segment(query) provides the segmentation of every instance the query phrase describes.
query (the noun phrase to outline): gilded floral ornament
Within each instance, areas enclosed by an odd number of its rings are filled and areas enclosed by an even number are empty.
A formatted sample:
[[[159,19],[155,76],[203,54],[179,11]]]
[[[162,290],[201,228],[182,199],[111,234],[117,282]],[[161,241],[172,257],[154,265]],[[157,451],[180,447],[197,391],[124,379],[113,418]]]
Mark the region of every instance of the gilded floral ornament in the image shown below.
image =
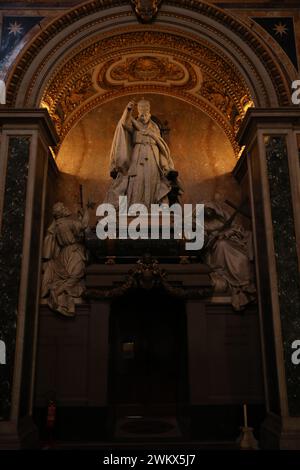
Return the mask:
[[[161,269],[157,260],[153,258],[149,254],[145,254],[129,272],[123,283],[120,286],[109,289],[110,288],[94,288],[86,290],[84,294],[85,298],[89,299],[100,300],[106,298],[116,298],[124,295],[132,289],[142,289],[150,291],[157,288],[165,290],[172,297],[183,299],[193,299],[209,297],[213,295],[213,285],[203,288],[192,288],[188,289],[183,287],[175,286],[167,280],[167,273],[165,270]]]

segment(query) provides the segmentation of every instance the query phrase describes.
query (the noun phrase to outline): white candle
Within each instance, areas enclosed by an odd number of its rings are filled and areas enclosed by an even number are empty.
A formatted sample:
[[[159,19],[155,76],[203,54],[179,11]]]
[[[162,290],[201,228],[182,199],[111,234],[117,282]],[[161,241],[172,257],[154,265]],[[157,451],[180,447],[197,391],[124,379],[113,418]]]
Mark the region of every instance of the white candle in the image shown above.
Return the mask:
[[[243,405],[244,417],[244,427],[248,427],[247,422],[247,405],[245,404]]]

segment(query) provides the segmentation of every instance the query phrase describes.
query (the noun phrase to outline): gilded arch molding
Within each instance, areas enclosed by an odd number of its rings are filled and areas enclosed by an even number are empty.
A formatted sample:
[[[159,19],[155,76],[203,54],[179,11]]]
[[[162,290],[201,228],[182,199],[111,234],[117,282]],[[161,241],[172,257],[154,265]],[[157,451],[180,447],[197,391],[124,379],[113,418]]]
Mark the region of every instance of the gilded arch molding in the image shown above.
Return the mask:
[[[75,123],[87,112],[101,103],[125,94],[146,92],[168,94],[184,100],[204,110],[224,129],[236,152],[235,134],[247,108],[252,105],[250,92],[241,75],[221,54],[208,47],[207,43],[198,41],[194,38],[180,35],[173,30],[167,31],[158,27],[147,30],[139,28],[123,29],[114,35],[103,36],[92,42],[88,41],[75,49],[70,57],[52,75],[42,97],[42,104],[47,108],[55,123],[62,139]]]
[[[246,109],[254,102],[254,106],[284,106],[289,104],[289,80],[284,69],[272,54],[247,25],[241,23],[226,12],[206,3],[189,0],[177,0],[164,2],[153,25],[142,26],[138,24],[129,2],[125,0],[94,0],[75,8],[50,24],[31,43],[19,59],[8,80],[8,102],[11,106],[24,107],[39,107],[43,101],[55,122],[62,139],[82,115],[100,103],[123,94],[147,92],[167,93],[185,100],[203,109],[214,118],[225,131],[237,152],[235,134],[242,120]],[[152,60],[152,77],[156,67],[162,78],[164,69],[173,66],[185,79],[181,84],[161,82],[155,77],[150,81],[145,79],[146,73],[135,82],[129,65],[141,56],[139,65]],[[115,81],[105,73],[119,63],[122,70],[124,80]],[[95,69],[102,78],[102,86],[95,79]],[[121,57],[126,56],[127,64],[120,65]],[[125,72],[132,76],[125,77]]]

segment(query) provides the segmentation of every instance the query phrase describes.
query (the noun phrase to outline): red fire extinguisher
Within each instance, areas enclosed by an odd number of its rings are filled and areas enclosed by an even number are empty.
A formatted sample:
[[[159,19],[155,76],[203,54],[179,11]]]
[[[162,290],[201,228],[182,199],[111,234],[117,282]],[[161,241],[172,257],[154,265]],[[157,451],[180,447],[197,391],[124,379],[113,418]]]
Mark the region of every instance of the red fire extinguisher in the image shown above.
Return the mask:
[[[52,400],[50,400],[48,404],[47,415],[47,429],[52,431],[55,425],[56,415],[56,405],[54,401]]]
[[[47,411],[47,415],[46,426],[48,436],[47,439],[47,447],[52,447],[54,439],[53,433],[54,431],[56,419],[56,405],[55,401],[50,399],[48,403]]]

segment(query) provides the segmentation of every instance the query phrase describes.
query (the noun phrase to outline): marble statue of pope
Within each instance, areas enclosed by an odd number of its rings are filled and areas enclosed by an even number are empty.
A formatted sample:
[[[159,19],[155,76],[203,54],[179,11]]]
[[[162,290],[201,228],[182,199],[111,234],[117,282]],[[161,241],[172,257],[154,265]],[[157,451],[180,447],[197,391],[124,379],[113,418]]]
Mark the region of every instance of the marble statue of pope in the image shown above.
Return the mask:
[[[127,196],[127,204],[142,203],[149,209],[152,203],[168,203],[168,195],[172,189],[171,178],[177,176],[168,146],[161,136],[159,128],[151,118],[150,103],[143,99],[137,103],[138,115],[137,119],[133,117],[134,101],[129,102],[116,128],[112,144],[110,157],[111,167],[110,175],[115,179],[108,191],[105,202],[118,206],[119,196]]]

